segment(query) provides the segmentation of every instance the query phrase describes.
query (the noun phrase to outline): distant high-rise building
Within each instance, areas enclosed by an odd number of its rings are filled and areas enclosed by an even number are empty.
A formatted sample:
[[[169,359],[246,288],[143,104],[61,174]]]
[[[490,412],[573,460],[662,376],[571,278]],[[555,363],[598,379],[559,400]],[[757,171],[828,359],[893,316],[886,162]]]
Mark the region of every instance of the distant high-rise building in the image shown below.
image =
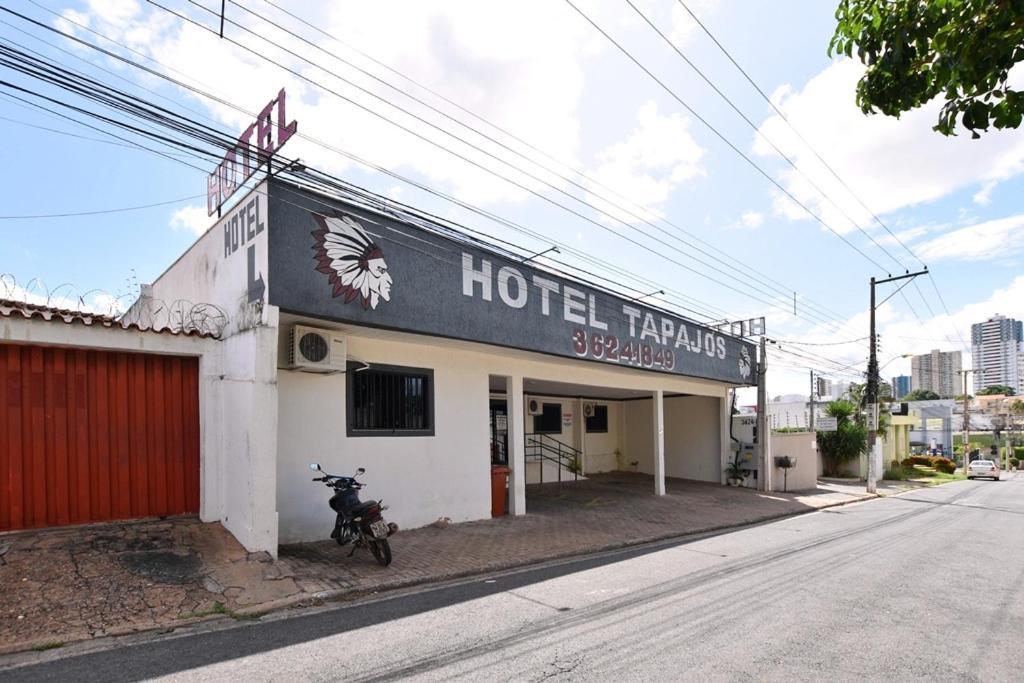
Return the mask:
[[[891,382],[893,398],[900,399],[910,393],[911,389],[911,376],[903,375],[893,377]]]
[[[831,397],[834,399],[842,399],[849,390],[851,385],[851,382],[838,381],[832,382],[832,388]]]
[[[962,393],[962,379],[961,374],[962,360],[961,353],[957,351],[945,352],[936,349],[927,354],[918,355],[911,357],[911,391],[924,390],[931,391],[943,398],[953,397]]]
[[[974,379],[976,390],[995,385],[1007,385],[1019,393],[1024,389],[1022,385],[1022,352],[1024,352],[1024,324],[1020,321],[1000,315],[996,315],[986,321],[972,325],[972,359],[975,372]]]

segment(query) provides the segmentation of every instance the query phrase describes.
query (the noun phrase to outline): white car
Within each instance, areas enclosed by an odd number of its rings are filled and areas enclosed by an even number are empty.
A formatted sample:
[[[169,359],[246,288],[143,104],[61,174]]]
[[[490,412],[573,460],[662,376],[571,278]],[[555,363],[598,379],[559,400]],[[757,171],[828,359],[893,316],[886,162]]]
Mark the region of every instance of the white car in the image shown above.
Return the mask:
[[[998,481],[1000,476],[1000,471],[997,463],[991,460],[976,460],[969,463],[967,474],[967,479],[984,478],[991,478]]]

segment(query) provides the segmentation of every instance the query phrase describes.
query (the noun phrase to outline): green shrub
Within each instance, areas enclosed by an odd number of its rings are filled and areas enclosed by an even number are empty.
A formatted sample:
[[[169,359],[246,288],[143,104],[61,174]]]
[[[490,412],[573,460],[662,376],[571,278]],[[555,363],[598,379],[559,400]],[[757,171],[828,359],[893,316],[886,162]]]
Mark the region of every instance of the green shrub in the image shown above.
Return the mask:
[[[1014,456],[1019,460],[1024,460],[1024,446],[1018,446],[1014,448]]]
[[[894,460],[890,467],[883,472],[883,479],[888,480],[902,481],[907,479],[907,472]]]
[[[952,460],[942,457],[936,457],[931,459],[931,466],[935,468],[937,471],[948,474],[953,474],[956,470],[956,465]]]
[[[903,462],[904,467],[912,467],[913,465],[932,466],[932,458],[928,456],[918,455],[907,457]]]
[[[1019,459],[1015,457],[1009,458],[1009,462],[1012,467],[1018,467],[1020,463]]]

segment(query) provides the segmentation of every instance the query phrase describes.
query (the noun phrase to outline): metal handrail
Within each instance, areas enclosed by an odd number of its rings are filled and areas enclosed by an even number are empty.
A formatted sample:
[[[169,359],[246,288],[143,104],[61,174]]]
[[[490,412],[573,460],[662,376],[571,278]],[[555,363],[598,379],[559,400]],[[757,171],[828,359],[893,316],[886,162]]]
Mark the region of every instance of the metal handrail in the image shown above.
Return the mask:
[[[568,469],[573,473],[574,481],[578,481],[579,475],[579,468],[582,463],[582,451],[545,434],[535,433],[529,433],[525,434],[526,448],[525,457],[541,458],[540,483],[543,484],[543,460],[548,460],[557,464],[558,482],[562,482],[562,469]],[[552,452],[554,456],[545,453],[545,451]],[[535,450],[530,452],[531,445]]]

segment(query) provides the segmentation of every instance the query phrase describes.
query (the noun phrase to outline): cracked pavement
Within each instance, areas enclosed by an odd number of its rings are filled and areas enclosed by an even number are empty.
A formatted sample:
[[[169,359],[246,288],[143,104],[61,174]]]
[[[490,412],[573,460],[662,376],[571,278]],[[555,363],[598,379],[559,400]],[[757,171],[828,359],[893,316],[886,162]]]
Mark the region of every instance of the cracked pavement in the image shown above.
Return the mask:
[[[195,621],[321,602],[326,596],[346,599],[379,591],[464,576],[714,528],[747,523],[856,499],[863,493],[822,489],[808,493],[763,495],[759,492],[670,479],[666,497],[651,497],[651,480],[645,476],[618,473],[560,487],[530,488],[530,515],[404,531],[391,540],[396,558],[390,568],[380,568],[365,551],[348,558],[348,550],[330,541],[282,546],[278,562],[263,553],[247,553],[219,523],[205,524],[192,517],[10,533],[0,536],[0,654],[31,648],[153,629],[171,630]],[[557,599],[544,609],[560,611],[565,607]],[[330,526],[329,511],[325,509],[325,536]]]

